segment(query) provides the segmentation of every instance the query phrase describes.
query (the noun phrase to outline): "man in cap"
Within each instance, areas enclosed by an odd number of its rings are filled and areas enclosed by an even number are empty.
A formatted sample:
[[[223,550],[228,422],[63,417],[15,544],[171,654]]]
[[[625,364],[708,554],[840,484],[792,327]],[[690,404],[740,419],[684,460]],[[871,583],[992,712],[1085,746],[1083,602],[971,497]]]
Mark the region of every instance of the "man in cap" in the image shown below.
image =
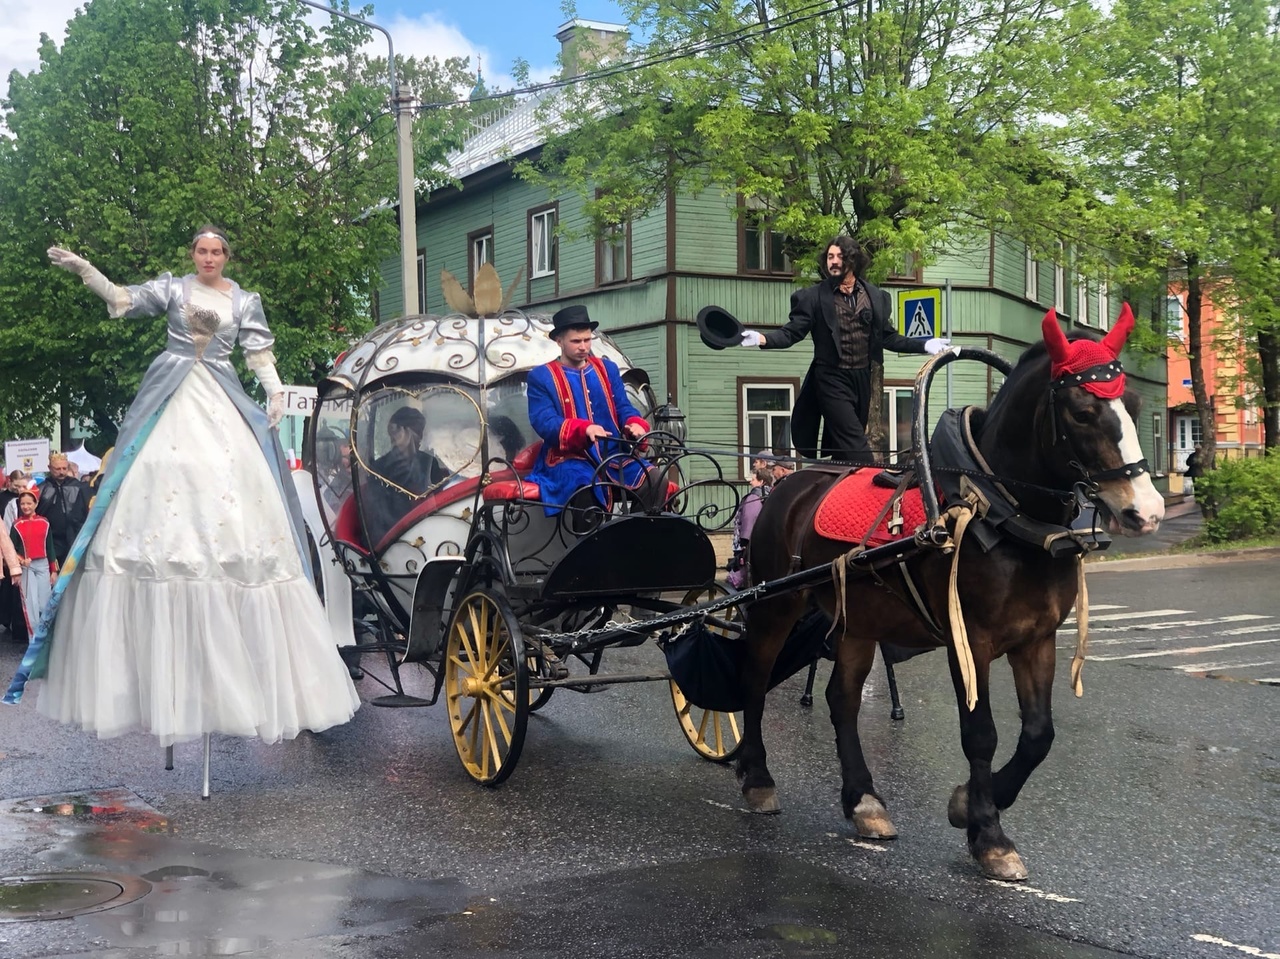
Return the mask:
[[[818,454],[819,420],[823,422],[822,455],[844,462],[870,462],[873,458],[865,433],[870,407],[872,364],[882,364],[885,348],[902,353],[935,354],[949,347],[948,341],[939,337],[923,341],[899,335],[892,318],[891,295],[862,278],[870,259],[852,237],[838,235],[826,246],[822,260],[823,281],[792,294],[790,318],[785,326],[763,333],[745,329],[741,334],[741,346],[768,349],[786,349],[813,333],[815,355],[793,409],[791,426],[793,441],[801,456],[812,457]]]
[[[616,363],[592,354],[593,331],[600,325],[590,319],[586,306],[570,305],[553,314],[551,336],[560,348],[560,357],[530,371],[528,379],[528,405],[531,425],[544,441],[536,465],[527,480],[538,485],[549,515],[557,514],[575,492],[596,483],[599,463],[609,461],[604,478],[634,490],[644,501],[651,501],[653,483],[649,464],[631,453],[631,446],[617,442],[619,436],[635,441],[649,431],[649,426],[629,400]],[[594,499],[607,507],[610,503],[607,487],[595,486]]]

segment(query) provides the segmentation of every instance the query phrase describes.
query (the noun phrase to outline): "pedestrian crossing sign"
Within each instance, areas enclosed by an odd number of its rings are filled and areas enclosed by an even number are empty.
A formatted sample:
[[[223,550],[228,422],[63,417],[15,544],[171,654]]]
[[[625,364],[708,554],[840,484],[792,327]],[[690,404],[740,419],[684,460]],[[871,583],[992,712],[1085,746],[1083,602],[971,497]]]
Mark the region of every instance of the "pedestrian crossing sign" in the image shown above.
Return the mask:
[[[899,332],[904,336],[923,339],[933,338],[941,335],[942,319],[941,301],[943,293],[939,288],[902,291],[898,293],[898,309],[897,324]]]

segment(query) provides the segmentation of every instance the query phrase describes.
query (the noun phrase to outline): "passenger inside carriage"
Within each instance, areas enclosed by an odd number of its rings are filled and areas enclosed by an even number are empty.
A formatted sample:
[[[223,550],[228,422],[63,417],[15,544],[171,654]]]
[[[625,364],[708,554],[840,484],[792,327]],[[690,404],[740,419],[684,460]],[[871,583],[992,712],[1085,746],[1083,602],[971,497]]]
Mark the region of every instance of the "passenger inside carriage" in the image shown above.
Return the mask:
[[[597,506],[612,507],[611,491],[626,487],[645,508],[662,505],[667,485],[660,472],[633,452],[633,446],[618,439],[637,440],[649,431],[649,425],[630,402],[617,365],[592,353],[593,332],[600,324],[591,320],[585,306],[575,305],[563,308],[552,317],[553,328],[550,334],[562,351],[557,359],[531,370],[528,376],[529,421],[543,442],[536,465],[526,480],[537,485],[548,515],[557,515],[565,506],[594,511]],[[597,470],[603,462],[605,466],[601,484],[597,480]]]
[[[372,462],[367,490],[368,498],[365,514],[371,536],[376,540],[386,534],[424,495],[442,486],[452,472],[434,453],[420,448],[426,429],[426,416],[414,406],[402,406],[393,412],[387,423],[387,434],[391,444],[390,449]]]

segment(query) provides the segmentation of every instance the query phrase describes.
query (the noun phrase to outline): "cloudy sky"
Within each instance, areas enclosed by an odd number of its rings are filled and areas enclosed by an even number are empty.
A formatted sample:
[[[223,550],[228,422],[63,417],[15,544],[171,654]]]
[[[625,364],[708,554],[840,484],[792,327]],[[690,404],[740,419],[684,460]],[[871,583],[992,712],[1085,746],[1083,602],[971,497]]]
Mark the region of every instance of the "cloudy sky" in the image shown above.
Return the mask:
[[[421,0],[386,0],[374,3],[373,20],[390,31],[397,53],[419,56],[468,56],[481,59],[483,72],[490,85],[511,86],[509,71],[514,58],[522,57],[529,62],[534,79],[544,79],[552,74],[559,47],[553,33],[567,18],[556,0],[525,2],[514,0],[456,1],[450,4]],[[9,72],[14,69],[29,72],[38,66],[36,51],[42,31],[60,45],[65,37],[66,23],[91,0],[0,0],[0,94],[7,93]],[[612,0],[579,0],[577,10],[579,17],[618,23],[622,15]],[[379,33],[372,49],[385,52],[385,41]]]

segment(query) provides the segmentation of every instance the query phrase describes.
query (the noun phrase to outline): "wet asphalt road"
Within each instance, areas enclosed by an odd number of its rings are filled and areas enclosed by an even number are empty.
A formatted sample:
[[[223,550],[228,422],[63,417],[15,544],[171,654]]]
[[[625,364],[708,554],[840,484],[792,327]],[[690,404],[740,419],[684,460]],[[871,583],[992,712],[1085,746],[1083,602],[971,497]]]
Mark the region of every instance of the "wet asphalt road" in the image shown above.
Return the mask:
[[[801,708],[799,678],[776,689],[765,721],[784,814],[760,818],[743,812],[731,771],[695,757],[677,728],[664,686],[648,683],[585,696],[561,690],[532,722],[520,767],[500,790],[475,787],[459,768],[441,706],[418,710],[363,709],[344,727],[277,746],[215,738],[212,801],[200,802],[199,744],[179,745],[175,772],[163,770],[162,751],[143,735],[101,742],[41,719],[29,703],[0,713],[0,875],[93,870],[145,877],[153,891],[130,905],[62,921],[0,924],[0,956],[250,955],[279,957],[450,956],[1084,956],[1225,957],[1280,954],[1280,690],[1237,675],[1221,681],[1176,668],[1178,655],[1090,662],[1084,699],[1071,698],[1065,679],[1071,637],[1063,633],[1055,749],[1003,820],[1032,872],[1026,885],[1001,885],[982,880],[943,812],[951,787],[965,777],[951,689],[938,653],[898,667],[907,719],[892,723],[879,671],[864,709],[863,743],[902,838],[886,845],[859,842],[839,814],[836,760],[824,707]],[[1222,619],[1241,609],[1280,620],[1275,558],[1163,570],[1118,567],[1090,572],[1091,602],[1122,611],[1188,609],[1176,622]],[[1016,737],[1016,703],[1002,663],[994,704],[1006,757]],[[616,671],[657,664],[656,648],[613,651]],[[1162,629],[1199,649],[1221,624]],[[97,813],[42,800],[99,789]],[[16,665],[18,647],[3,647],[0,672]]]

